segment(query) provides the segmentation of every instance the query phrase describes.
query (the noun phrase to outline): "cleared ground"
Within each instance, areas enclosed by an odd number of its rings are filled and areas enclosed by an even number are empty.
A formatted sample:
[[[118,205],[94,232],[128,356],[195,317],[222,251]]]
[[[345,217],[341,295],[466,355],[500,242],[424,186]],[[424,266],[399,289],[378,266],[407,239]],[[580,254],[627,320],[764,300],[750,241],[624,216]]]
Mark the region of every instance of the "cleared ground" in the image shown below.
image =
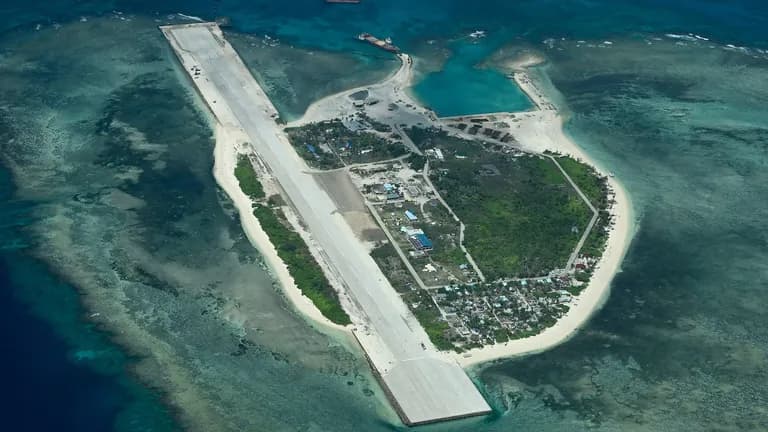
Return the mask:
[[[162,28],[184,67],[219,122],[226,127],[242,130],[248,135],[255,150],[268,166],[303,220],[325,259],[345,286],[345,293],[358,310],[354,311],[356,328],[354,332],[404,422],[411,425],[488,413],[490,408],[472,382],[454,360],[434,348],[425,332],[407,308],[338,211],[337,205],[311,175],[304,172],[307,168],[275,121],[276,110],[231,46],[224,39],[216,24],[198,24]]]
[[[356,187],[352,182],[346,170],[337,170],[320,173],[313,173],[314,177],[330,196],[349,225],[358,237],[360,239],[366,242],[374,242],[387,240],[385,234],[376,223],[369,213],[362,196]]]

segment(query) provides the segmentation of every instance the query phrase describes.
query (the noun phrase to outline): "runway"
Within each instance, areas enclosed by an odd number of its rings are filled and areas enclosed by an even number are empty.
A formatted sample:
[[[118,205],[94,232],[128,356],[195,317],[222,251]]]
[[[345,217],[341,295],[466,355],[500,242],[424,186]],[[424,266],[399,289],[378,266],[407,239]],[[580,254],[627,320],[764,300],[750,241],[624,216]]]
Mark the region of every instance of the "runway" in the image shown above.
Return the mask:
[[[345,290],[357,310],[349,311],[355,326],[354,333],[396,409],[405,424],[420,424],[489,413],[490,408],[474,384],[459,365],[448,355],[437,351],[422,328],[342,217],[333,201],[312,176],[303,172],[308,167],[294,150],[276,119],[277,111],[230,44],[226,41],[217,25],[212,23],[160,27],[173,47],[181,63],[218,122],[225,127],[239,129],[246,133],[254,150],[267,165],[285,192],[285,197],[300,216],[329,267],[343,283]]]

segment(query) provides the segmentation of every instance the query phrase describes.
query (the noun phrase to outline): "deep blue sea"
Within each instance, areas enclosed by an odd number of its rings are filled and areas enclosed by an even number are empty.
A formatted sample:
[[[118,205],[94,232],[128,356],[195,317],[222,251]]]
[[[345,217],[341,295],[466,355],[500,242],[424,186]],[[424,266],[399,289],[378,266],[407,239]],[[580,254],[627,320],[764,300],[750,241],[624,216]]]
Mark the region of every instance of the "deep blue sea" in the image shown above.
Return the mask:
[[[27,255],[30,239],[22,232],[25,225],[34,223],[34,202],[14,199],[14,186],[7,169],[0,172],[0,287],[0,336],[3,342],[3,354],[0,358],[0,366],[5,377],[5,396],[1,407],[9,430],[49,431],[53,430],[102,431],[108,430],[137,431],[146,430],[169,431],[175,429],[172,417],[157,395],[137,382],[126,372],[131,360],[87,320],[75,288],[62,280],[42,262]]]
[[[503,362],[477,373],[497,412],[492,418],[431,427],[424,430],[531,431],[608,430],[768,430],[768,251],[766,202],[768,189],[768,62],[755,51],[768,49],[768,3],[761,1],[440,1],[368,0],[359,5],[327,5],[320,1],[5,1],[0,5],[0,233],[0,284],[5,400],[1,406],[4,430],[163,431],[195,426],[185,409],[207,420],[194,429],[269,430],[392,430],[392,413],[377,401],[364,365],[288,311],[230,217],[231,209],[216,192],[211,176],[210,135],[177,78],[153,26],[177,12],[209,19],[227,15],[235,33],[274,37],[294,55],[315,55],[316,69],[297,71],[279,63],[285,52],[273,51],[263,78],[286,113],[297,116],[314,97],[306,82],[330,91],[360,78],[381,76],[393,64],[385,55],[354,40],[361,31],[392,37],[396,45],[423,56],[425,67],[414,94],[443,115],[524,109],[528,101],[500,72],[479,65],[504,44],[540,50],[550,61],[541,71],[571,113],[568,133],[627,186],[638,216],[638,231],[607,305],[575,339],[544,354]],[[124,315],[146,326],[141,343],[161,345],[168,358],[125,341],[137,329],[106,330],[94,322],[119,323]],[[670,33],[708,38],[695,42],[664,37]],[[259,287],[257,299],[239,289],[249,283]],[[489,37],[475,41],[466,36],[483,29]],[[239,311],[249,311],[259,319],[243,319]],[[610,48],[585,46],[611,40]],[[208,351],[190,342],[196,336]]]

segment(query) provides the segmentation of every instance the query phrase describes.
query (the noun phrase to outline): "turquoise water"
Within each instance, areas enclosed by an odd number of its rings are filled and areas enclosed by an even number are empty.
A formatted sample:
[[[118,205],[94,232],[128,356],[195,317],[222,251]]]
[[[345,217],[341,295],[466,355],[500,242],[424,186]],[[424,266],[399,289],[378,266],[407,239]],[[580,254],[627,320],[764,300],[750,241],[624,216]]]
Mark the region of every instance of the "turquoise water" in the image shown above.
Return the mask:
[[[514,82],[495,69],[481,68],[479,64],[490,56],[500,45],[490,38],[473,39],[465,37],[448,45],[451,53],[441,70],[427,74],[414,86],[413,91],[423,104],[433,109],[440,116],[450,116],[496,112],[524,111],[531,108],[532,104],[527,97]]]
[[[80,305],[76,289],[58,278],[44,262],[34,259],[27,254],[32,247],[31,240],[24,230],[37,219],[33,215],[38,206],[33,202],[15,199],[7,171],[1,171],[0,176],[0,279],[2,311],[0,315],[0,333],[5,347],[0,362],[6,377],[6,395],[2,408],[9,425],[22,430],[53,430],[57,429],[89,431],[106,430],[133,431],[147,430],[170,431],[175,429],[172,417],[157,395],[137,382],[134,377],[126,373],[126,368],[132,361],[97,328],[84,319],[86,313]],[[42,406],[46,415],[39,415]]]
[[[602,164],[616,172],[633,197],[640,227],[606,306],[574,340],[544,354],[502,362],[477,373],[478,383],[497,409],[493,416],[422,428],[426,430],[551,431],[767,430],[768,338],[766,196],[768,68],[765,60],[723,44],[765,48],[767,10],[762,2],[488,2],[468,9],[465,2],[366,2],[360,7],[328,8],[320,2],[237,2],[224,0],[158,4],[151,2],[4,3],[0,44],[0,148],[5,166],[16,178],[4,177],[4,262],[5,315],[14,318],[3,328],[28,325],[38,349],[24,352],[25,340],[9,345],[21,358],[50,360],[13,375],[6,388],[17,395],[47,394],[48,399],[18,397],[5,420],[14,429],[45,430],[75,423],[77,430],[170,430],[169,411],[179,425],[196,430],[376,431],[402,428],[372,380],[366,364],[335,339],[315,331],[290,309],[243,235],[230,205],[217,189],[211,175],[211,132],[155,26],[176,11],[202,16],[231,15],[236,31],[277,36],[281,45],[272,49],[244,44],[253,61],[268,69],[261,77],[284,110],[296,116],[311,99],[359,80],[374,79],[391,67],[391,58],[348,37],[364,30],[383,35],[431,60],[447,58],[446,68],[484,83],[492,73],[474,68],[502,42],[537,48],[551,60],[545,72],[571,113],[567,131]],[[660,36],[667,33],[696,33],[714,40],[696,44]],[[476,29],[488,30],[489,40],[473,46],[456,40]],[[51,410],[51,424],[29,423],[29,413]],[[434,86],[432,96],[460,109],[461,105]],[[475,88],[479,99],[491,99],[498,87]],[[609,47],[587,47],[608,38],[615,43]],[[76,305],[74,286],[82,292],[83,309]],[[303,62],[279,62],[283,56],[307,59]],[[52,392],[55,386],[83,391]]]

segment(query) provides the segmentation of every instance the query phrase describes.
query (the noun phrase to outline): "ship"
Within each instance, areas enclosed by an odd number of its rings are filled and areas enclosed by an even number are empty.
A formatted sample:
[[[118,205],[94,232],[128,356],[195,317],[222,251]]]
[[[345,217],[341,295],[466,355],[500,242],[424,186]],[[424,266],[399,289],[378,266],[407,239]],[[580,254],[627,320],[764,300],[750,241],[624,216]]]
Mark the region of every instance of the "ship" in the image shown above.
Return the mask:
[[[325,0],[325,3],[342,3],[353,4],[357,4],[361,2],[361,0]]]
[[[356,37],[360,40],[371,44],[386,51],[394,53],[398,53],[400,50],[397,46],[393,45],[391,39],[387,38],[383,40],[377,38],[368,33],[361,33]]]

